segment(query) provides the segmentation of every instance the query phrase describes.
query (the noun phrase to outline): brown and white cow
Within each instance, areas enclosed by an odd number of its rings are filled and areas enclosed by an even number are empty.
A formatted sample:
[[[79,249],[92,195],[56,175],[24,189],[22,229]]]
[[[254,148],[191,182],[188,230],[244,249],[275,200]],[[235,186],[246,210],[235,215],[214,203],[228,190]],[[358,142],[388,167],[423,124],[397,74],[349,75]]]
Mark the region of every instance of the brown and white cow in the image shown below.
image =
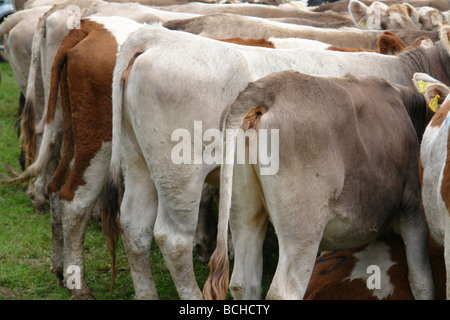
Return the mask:
[[[64,284],[68,277],[67,270],[68,266],[80,266],[81,288],[72,290],[72,298],[83,299],[92,297],[84,277],[83,247],[86,225],[101,194],[109,167],[111,131],[111,92],[112,76],[117,50],[128,34],[142,25],[134,21],[119,17],[91,17],[86,20],[81,20],[80,28],[70,31],[56,54],[52,69],[48,107],[46,113],[43,139],[37,159],[25,172],[10,181],[19,181],[39,174],[47,166],[53,151],[53,138],[61,125],[56,117],[58,90],[61,97],[63,145],[62,155],[57,168],[48,186],[52,215],[53,247],[52,270]],[[161,17],[148,15],[141,11],[135,11],[137,19],[152,18],[157,21],[173,14],[162,11]],[[113,12],[104,9],[103,14]],[[197,242],[203,245],[201,237]],[[150,9],[152,13],[159,10]]]
[[[326,49],[330,50],[352,52],[365,51],[372,52],[376,52],[384,54],[396,54],[403,51],[407,51],[415,48],[420,47],[425,49],[433,47],[433,42],[429,39],[425,37],[419,38],[413,45],[407,46],[403,41],[390,31],[385,31],[379,38],[377,42],[378,49],[374,50],[362,48],[359,45],[358,48],[345,48],[334,46],[330,46]]]
[[[317,258],[311,276],[304,298],[306,300],[410,300],[414,298],[409,285],[407,263],[404,244],[400,236],[397,235],[375,241],[356,249],[325,251]],[[443,247],[438,245],[431,237],[429,255],[435,289],[435,300],[442,300],[446,298],[445,279],[446,275],[445,270]],[[376,267],[380,268],[375,271]]]
[[[124,16],[140,22],[166,21],[175,18],[196,16],[192,14],[174,13],[155,9],[134,3],[112,3],[101,1],[75,0],[67,0],[56,5],[50,10],[45,13],[40,22],[34,35],[30,68],[28,74],[26,101],[22,123],[24,147],[28,166],[35,160],[36,151],[39,147],[44,127],[45,109],[50,86],[50,71],[54,58],[63,38],[68,33],[67,21],[71,13],[67,8],[74,6],[79,7],[81,18],[92,15],[107,16]],[[32,188],[28,193],[38,207],[46,204],[46,187],[56,167],[60,154],[60,129],[54,132],[51,161],[32,183]],[[39,83],[38,76],[42,76],[42,84],[45,92],[40,92],[38,87]],[[61,124],[60,107],[58,107],[56,117]]]
[[[46,137],[51,137],[57,99],[59,90],[63,119],[63,147],[61,159],[54,175],[48,186],[49,195],[52,200],[52,217],[59,216],[60,220],[53,224],[54,263],[53,270],[66,283],[71,271],[70,266],[80,267],[81,281],[79,288],[71,288],[71,298],[84,299],[92,297],[84,277],[83,247],[86,228],[106,179],[110,155],[111,133],[111,86],[115,57],[120,46],[126,38],[127,34],[139,28],[141,24],[129,19],[118,17],[97,17],[83,20],[79,29],[72,29],[64,40],[56,56],[52,70],[52,77],[43,144],[48,142]]]
[[[93,298],[84,277],[83,246],[87,223],[90,219],[94,207],[102,190],[107,174],[110,155],[111,125],[111,92],[112,76],[116,55],[119,47],[129,33],[142,26],[133,20],[120,17],[94,17],[83,21],[79,29],[72,29],[64,40],[55,57],[52,73],[48,106],[42,144],[37,160],[25,172],[25,177],[30,176],[30,170],[39,166],[35,173],[41,172],[48,163],[52,150],[52,141],[55,133],[61,124],[55,120],[56,104],[59,91],[64,122],[62,127],[64,143],[61,158],[56,171],[48,186],[51,205],[53,242],[52,270],[65,285],[73,266],[79,267],[80,277],[80,287],[72,289],[72,298],[83,299]]]
[[[123,240],[134,245],[127,247],[127,253],[134,278],[149,279],[150,269],[142,268],[142,261],[148,261],[144,254],[150,246],[153,234],[160,248],[181,298],[202,298],[195,279],[192,264],[192,240],[195,229],[203,181],[216,182],[218,163],[193,162],[189,153],[173,162],[171,156],[181,147],[175,143],[193,136],[195,141],[203,141],[203,133],[199,134],[197,121],[201,121],[204,129],[218,129],[221,113],[248,83],[277,70],[293,69],[316,74],[342,76],[348,73],[385,78],[399,85],[412,86],[411,79],[417,69],[434,74],[440,70],[448,83],[440,61],[431,63],[425,49],[419,48],[394,56],[363,52],[357,53],[347,53],[325,50],[284,50],[235,45],[216,41],[184,32],[172,31],[157,25],[150,25],[142,28],[130,35],[119,51],[113,79],[113,138],[110,187],[112,182],[120,186],[120,169],[124,171],[125,191],[121,206],[119,222]],[[140,286],[141,298],[154,296],[151,283],[141,281]],[[430,49],[437,50],[444,59],[448,59],[448,50],[440,44]],[[447,29],[442,31],[443,42],[448,40]],[[200,151],[196,149],[197,154],[209,149],[203,143]],[[424,298],[429,296],[420,294],[420,289],[416,289],[417,296]],[[185,142],[186,146],[191,146],[191,142]],[[147,276],[138,274],[138,270]]]
[[[430,108],[436,112],[430,122],[425,131],[421,145],[420,164],[420,169],[422,185],[422,192],[423,204],[427,220],[432,234],[438,243],[445,247],[444,255],[445,259],[447,281],[446,290],[446,298],[450,298],[450,257],[449,253],[450,223],[450,219],[449,210],[450,206],[449,195],[450,178],[449,171],[449,127],[450,119],[449,115],[450,107],[450,90],[447,86],[425,74],[416,74],[414,78],[418,91],[423,93]]]
[[[205,285],[205,295],[209,298],[225,298],[228,284],[228,260],[226,252],[226,233],[229,221],[235,252],[234,266],[230,287],[233,297],[240,299],[258,299],[261,295],[262,245],[269,216],[277,234],[279,246],[278,266],[267,295],[268,299],[301,299],[305,294],[318,250],[359,247],[393,231],[400,234],[406,246],[409,282],[415,299],[434,298],[434,291],[428,254],[428,231],[421,204],[418,168],[419,142],[426,124],[426,107],[423,97],[411,88],[397,88],[382,79],[358,79],[352,76],[341,78],[312,76],[293,71],[282,71],[267,76],[250,84],[223,113],[223,132],[254,129],[247,134],[258,143],[259,153],[263,145],[270,150],[273,162],[268,164],[259,159],[255,164],[232,165],[234,161],[222,164],[217,247],[210,261],[211,274]],[[225,136],[226,159],[235,159],[235,152],[252,152],[236,150],[236,139]],[[279,133],[272,137],[274,130]]]
[[[426,48],[430,48],[434,45],[431,40],[424,37],[417,40],[413,45],[409,46],[399,39],[396,35],[389,31],[385,31],[379,38],[377,42],[377,50],[361,48],[359,45],[357,48],[347,48],[335,46],[315,40],[296,38],[270,38],[266,39],[242,38],[239,37],[226,39],[217,39],[221,41],[234,43],[244,45],[264,47],[280,49],[298,49],[321,50],[328,50],[350,52],[359,52],[363,51],[368,52],[375,52],[385,54],[396,54],[403,51],[407,51],[417,47]]]
[[[342,47],[356,47],[360,46],[369,49],[376,49],[379,36],[383,34],[383,30],[365,30],[354,28],[321,28],[306,26],[302,26],[285,23],[254,17],[229,14],[212,14],[189,19],[179,20],[173,20],[162,24],[166,27],[173,30],[180,30],[215,39],[219,39],[237,37],[245,38],[294,37],[316,40]],[[401,30],[390,30],[408,45],[413,44],[419,37],[426,37],[430,39],[434,42],[439,40],[439,31],[411,30],[399,29]]]

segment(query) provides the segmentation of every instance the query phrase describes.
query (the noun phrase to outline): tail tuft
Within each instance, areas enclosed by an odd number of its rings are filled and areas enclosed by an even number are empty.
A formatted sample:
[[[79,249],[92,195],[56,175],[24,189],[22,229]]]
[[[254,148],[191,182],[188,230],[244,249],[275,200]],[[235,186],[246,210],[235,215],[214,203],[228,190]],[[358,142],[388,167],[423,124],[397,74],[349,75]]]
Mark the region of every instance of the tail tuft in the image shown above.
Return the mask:
[[[112,279],[111,290],[114,285],[116,276],[116,269],[115,265],[116,261],[116,250],[120,233],[119,221],[120,217],[120,207],[123,191],[121,180],[117,185],[114,181],[110,173],[104,191],[104,197],[101,220],[102,228],[106,238],[108,250],[110,251],[112,258]]]
[[[211,257],[209,264],[210,269],[210,273],[205,283],[203,290],[203,294],[206,300],[225,300],[228,291],[229,279],[229,267],[228,252],[226,244],[218,244],[216,249]]]
[[[25,168],[27,168],[30,164],[34,162],[36,154],[36,144],[35,121],[35,112],[34,99],[26,99],[25,103],[21,117],[21,132],[20,139],[25,155]]]

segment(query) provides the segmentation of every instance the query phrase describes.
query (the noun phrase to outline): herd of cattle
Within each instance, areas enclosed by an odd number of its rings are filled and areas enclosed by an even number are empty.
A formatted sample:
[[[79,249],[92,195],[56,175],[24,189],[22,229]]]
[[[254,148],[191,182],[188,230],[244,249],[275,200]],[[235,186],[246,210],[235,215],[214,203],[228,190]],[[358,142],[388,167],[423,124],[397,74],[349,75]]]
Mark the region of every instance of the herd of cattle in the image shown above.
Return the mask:
[[[278,241],[278,264],[266,298],[272,299],[450,299],[450,222],[450,155],[447,159],[450,100],[450,27],[447,22],[450,6],[448,0],[376,1],[342,0],[311,8],[301,1],[270,0],[256,3],[192,2],[180,0],[105,1],[97,0],[31,0],[14,2],[17,11],[0,24],[0,37],[6,37],[5,53],[22,92],[21,117],[21,143],[23,150],[23,172],[11,172],[8,182],[30,181],[28,194],[38,209],[49,205],[52,219],[52,269],[61,285],[70,287],[73,300],[94,298],[84,276],[83,247],[87,224],[93,215],[100,215],[113,260],[120,233],[128,258],[136,299],[158,299],[158,295],[151,271],[150,246],[154,235],[181,299],[224,299],[229,289],[235,299],[258,299],[262,297],[263,245],[269,220],[273,225]],[[260,157],[256,163],[232,164],[240,141],[212,135],[210,130],[245,132],[248,147],[255,139],[262,142],[266,132],[276,131],[270,153],[278,152],[275,174],[263,174],[266,165]],[[202,292],[194,276],[193,259],[194,247],[210,266],[210,273]],[[179,139],[172,134],[182,128],[193,139],[186,142],[181,163],[175,163],[171,157]],[[68,286],[70,266],[79,266],[82,275],[79,287]],[[369,266],[379,267],[379,286],[368,286]],[[222,145],[214,155],[219,161],[196,161],[198,155],[205,155],[213,146]],[[219,207],[218,222],[211,218],[215,201]],[[228,280],[230,254],[234,260],[232,275]]]

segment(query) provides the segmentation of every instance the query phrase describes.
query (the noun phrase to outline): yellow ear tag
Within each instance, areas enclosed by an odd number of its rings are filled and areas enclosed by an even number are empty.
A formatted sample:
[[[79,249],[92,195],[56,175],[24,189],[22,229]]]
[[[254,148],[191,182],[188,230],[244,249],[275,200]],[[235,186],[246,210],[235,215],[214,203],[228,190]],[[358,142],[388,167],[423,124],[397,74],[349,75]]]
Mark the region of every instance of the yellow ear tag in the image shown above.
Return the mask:
[[[424,93],[425,92],[427,87],[430,83],[431,82],[425,82],[421,80],[419,80],[418,83],[419,89],[421,93]]]
[[[433,112],[437,112],[436,111],[438,107],[438,100],[440,97],[441,96],[437,95],[432,99],[430,100],[429,107]]]
[[[359,26],[360,26],[365,29],[367,29],[367,19],[364,19],[359,22]]]

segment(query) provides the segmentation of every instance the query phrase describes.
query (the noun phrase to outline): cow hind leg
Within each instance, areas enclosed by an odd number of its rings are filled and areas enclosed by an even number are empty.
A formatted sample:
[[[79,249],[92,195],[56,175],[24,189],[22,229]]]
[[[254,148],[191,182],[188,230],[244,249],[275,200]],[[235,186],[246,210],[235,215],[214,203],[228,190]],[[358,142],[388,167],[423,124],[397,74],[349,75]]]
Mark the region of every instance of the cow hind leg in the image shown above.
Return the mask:
[[[296,228],[291,228],[295,222],[295,215],[303,213],[295,211],[299,209],[294,207],[289,211],[285,209],[272,211],[270,215],[285,216],[285,222],[274,222],[274,227],[277,234],[279,247],[279,258],[277,268],[267,295],[267,299],[295,300],[302,299],[306,291],[313,269],[323,231],[312,224],[299,226]],[[310,212],[307,214],[318,215],[322,214],[317,210],[316,212]]]
[[[52,229],[52,264],[51,271],[57,276],[58,280],[60,286],[63,286],[63,271],[64,267],[63,244],[63,238],[62,221],[60,204],[59,199],[59,192],[49,193],[49,201],[51,217]]]
[[[214,199],[213,190],[211,186],[204,184],[199,213],[197,227],[195,234],[194,241],[194,250],[198,255],[200,261],[207,264],[215,247],[215,237],[217,233],[217,222],[214,216],[213,211]]]
[[[62,216],[62,221],[64,241],[64,281],[66,285],[71,291],[71,299],[93,299],[91,292],[86,283],[85,276],[85,268],[83,254],[85,235],[88,223],[92,215],[92,212],[103,189],[109,169],[109,161],[111,154],[111,142],[104,142],[99,150],[96,152],[94,157],[81,154],[76,155],[73,168],[69,176],[60,193],[60,200]],[[88,167],[83,170],[80,167],[80,163],[84,161],[91,157]]]
[[[277,267],[266,298],[270,299],[293,300],[303,299],[311,276],[325,227],[331,216],[329,201],[332,195],[332,189],[331,176],[320,175],[323,181],[313,173],[305,173],[295,178],[302,182],[292,187],[292,178],[281,175],[279,177],[263,176],[262,183],[265,191],[267,207],[278,239],[279,255]],[[289,186],[289,192],[287,192],[285,186]]]
[[[415,198],[414,194],[420,194],[420,190],[413,193],[410,187],[407,184],[404,191],[403,206],[399,220],[399,232],[403,239],[405,246],[408,269],[408,277],[412,293],[415,299],[422,300],[434,299],[434,286],[428,250],[429,246],[428,243],[429,239],[427,223],[420,202],[420,196]]]
[[[262,192],[252,168],[248,166],[242,166],[236,165],[234,168],[234,176],[244,179],[245,184],[234,183],[232,190],[232,199],[233,203],[230,214],[230,226],[235,254],[234,255],[234,266],[230,283],[230,290],[233,297],[240,300],[245,299],[261,299],[262,291],[261,285],[263,268],[263,246],[265,234],[267,229],[268,217],[265,211],[261,200],[262,196]]]
[[[121,206],[120,226],[122,238],[127,255],[129,263],[135,291],[135,300],[141,300],[147,299],[152,300],[159,299],[151,270],[150,259],[150,251],[153,229],[157,212],[158,196],[156,190],[145,162],[142,158],[133,162],[133,166],[127,166],[124,171],[125,190]],[[127,153],[127,157],[131,157],[131,153]]]
[[[163,255],[166,265],[170,272],[181,300],[197,300],[204,299],[196,281],[193,269],[193,246],[194,236],[197,224],[199,206],[202,192],[203,180],[193,181],[174,181],[160,180],[156,184],[158,192],[159,203],[154,235],[157,243]],[[179,186],[175,191],[172,187],[177,185]]]

